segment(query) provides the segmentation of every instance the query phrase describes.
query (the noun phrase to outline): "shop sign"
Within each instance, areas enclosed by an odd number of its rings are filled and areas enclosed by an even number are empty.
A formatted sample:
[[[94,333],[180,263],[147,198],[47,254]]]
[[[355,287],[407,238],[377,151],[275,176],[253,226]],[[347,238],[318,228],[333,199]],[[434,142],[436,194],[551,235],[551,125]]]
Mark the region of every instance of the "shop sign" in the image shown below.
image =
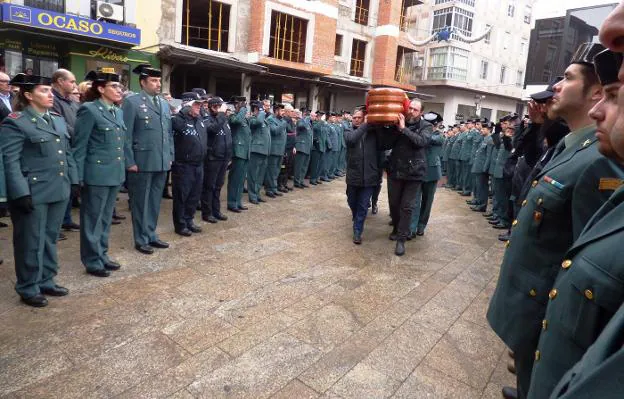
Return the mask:
[[[84,36],[100,39],[136,45],[140,45],[140,30],[135,28],[103,22],[93,20],[76,16],[58,13],[34,8],[3,3],[2,6],[2,22],[21,25],[41,29],[50,30]]]
[[[1,41],[0,42],[0,46],[5,49],[10,50],[15,50],[21,52],[22,50],[22,42],[17,40],[7,38]]]

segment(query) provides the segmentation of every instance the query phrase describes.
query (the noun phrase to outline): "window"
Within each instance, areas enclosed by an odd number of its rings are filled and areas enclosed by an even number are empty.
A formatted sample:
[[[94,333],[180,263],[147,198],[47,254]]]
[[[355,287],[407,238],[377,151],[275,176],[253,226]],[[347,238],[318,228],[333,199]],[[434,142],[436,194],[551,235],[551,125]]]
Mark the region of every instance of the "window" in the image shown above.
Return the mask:
[[[440,31],[447,27],[452,27],[463,35],[469,37],[472,35],[472,26],[474,13],[455,7],[450,7],[434,11],[432,30],[432,34]],[[453,38],[458,40],[460,39],[453,34]]]
[[[508,4],[507,13],[508,16],[510,17],[514,17],[515,13],[515,0],[510,0]]]
[[[527,46],[527,40],[523,38],[520,44],[520,54],[523,55],[525,54]]]
[[[481,60],[480,73],[480,79],[487,79],[488,68],[489,66],[489,62],[485,60]]]
[[[414,14],[410,14],[408,10],[414,4],[414,0],[402,0],[400,19],[400,31],[408,32],[411,27],[416,25],[416,18]]]
[[[65,0],[24,0],[23,6],[36,8],[44,10],[56,12],[61,13],[65,13]]]
[[[505,83],[506,67],[507,66],[501,66],[500,75],[499,83],[503,84]]]
[[[342,54],[342,48],[343,36],[339,34],[336,34],[335,45],[335,56],[341,56]]]
[[[269,57],[287,61],[302,63],[305,61],[306,34],[308,21],[288,14],[272,10],[271,21],[269,47]]]
[[[529,24],[531,24],[532,8],[533,7],[529,4],[528,3],[525,7],[524,16],[524,23]]]
[[[436,80],[448,79],[465,81],[467,79],[468,61],[468,51],[455,47],[450,46],[435,48],[430,50],[430,60],[428,69],[427,70],[427,79]]]
[[[516,86],[521,87],[523,86],[523,72],[522,70],[518,70],[517,72],[516,81]]]
[[[356,0],[355,15],[355,22],[362,25],[368,25],[369,13],[370,4],[370,0]]]
[[[415,85],[416,84],[418,72],[417,61],[418,51],[400,46],[397,47],[397,56],[395,70],[395,81],[407,84]]]
[[[546,56],[544,62],[544,69],[552,70],[555,58],[556,51],[556,47],[552,46],[548,46],[546,53]]]
[[[224,52],[228,52],[229,38],[230,5],[211,0],[206,1],[196,0],[184,0],[183,5],[182,38],[182,44],[195,47]]]
[[[475,0],[435,0],[435,5],[438,5],[448,3],[455,1],[457,1],[460,3],[462,3],[470,6],[473,7],[475,6]]]
[[[506,31],[504,35],[504,39],[503,48],[505,49],[509,49],[511,44],[511,33],[507,31]]]
[[[491,42],[491,32],[492,31],[488,32],[484,39],[484,40],[486,44],[490,44]],[[491,25],[487,24],[486,25],[486,30],[487,30],[491,29]]]
[[[366,48],[366,42],[357,39],[353,39],[351,59],[350,70],[350,75],[354,76],[363,77],[364,73],[364,68]]]

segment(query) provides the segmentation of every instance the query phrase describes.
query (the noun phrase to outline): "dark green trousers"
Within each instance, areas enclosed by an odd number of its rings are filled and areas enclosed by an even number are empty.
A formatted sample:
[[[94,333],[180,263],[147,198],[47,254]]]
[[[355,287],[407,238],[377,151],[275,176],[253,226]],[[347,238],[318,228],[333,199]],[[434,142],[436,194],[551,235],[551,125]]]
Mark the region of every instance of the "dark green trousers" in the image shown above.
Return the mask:
[[[55,286],[54,278],[58,273],[57,241],[69,198],[62,201],[36,205],[31,213],[26,214],[9,204],[10,214],[13,225],[13,243],[16,280],[15,290],[22,298],[29,298],[39,294],[42,287],[51,288]]]
[[[304,184],[305,175],[309,165],[310,161],[310,154],[305,154],[301,152],[297,152],[295,156],[295,164],[294,183],[299,185]],[[309,178],[312,179],[312,177]]]
[[[115,204],[119,186],[97,186],[85,185],[81,191],[80,222],[80,251],[81,261],[88,271],[103,270],[105,264],[109,262],[108,253],[108,244],[113,211]]]
[[[227,208],[237,208],[242,206],[242,197],[245,177],[247,172],[248,160],[240,158],[234,157],[232,159],[232,165],[228,175],[227,192]]]
[[[263,183],[267,167],[267,156],[262,154],[255,153],[251,153],[248,168],[247,179],[248,183],[247,188],[250,201],[257,201],[260,197],[260,189]]]
[[[146,245],[158,239],[156,232],[163,190],[165,183],[167,172],[163,171],[160,172],[148,172],[128,173],[127,177],[133,228],[133,232],[134,240],[136,245]]]
[[[410,232],[414,233],[418,231],[424,232],[429,220],[438,181],[423,182],[420,190],[417,194],[416,204],[412,213],[412,220],[410,226]]]
[[[277,192],[277,180],[281,169],[281,165],[283,156],[269,155],[267,159],[267,163],[265,177],[264,181],[266,193],[272,192],[273,193]]]
[[[310,156],[310,183],[317,183],[320,176],[322,165],[322,155],[324,154],[319,151],[312,150]]]

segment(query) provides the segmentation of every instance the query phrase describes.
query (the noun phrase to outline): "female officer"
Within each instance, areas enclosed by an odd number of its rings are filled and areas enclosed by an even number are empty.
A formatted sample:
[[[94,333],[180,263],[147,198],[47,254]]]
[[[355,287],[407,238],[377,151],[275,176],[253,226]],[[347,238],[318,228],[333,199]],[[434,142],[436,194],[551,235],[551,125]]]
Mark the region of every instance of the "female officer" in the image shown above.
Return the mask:
[[[113,104],[122,100],[122,88],[119,75],[114,73],[114,69],[105,68],[100,72],[91,71],[84,79],[93,81],[91,88],[86,92],[86,101],[78,111],[73,145],[79,180],[82,187],[81,193],[82,203],[80,210],[81,232],[80,246],[81,260],[89,274],[100,277],[110,276],[110,270],[118,270],[121,266],[108,258],[108,241],[113,211],[118,191],[125,178],[123,146],[126,129],[123,120],[122,110]]]
[[[69,291],[65,288],[57,285],[54,280],[58,269],[57,251],[56,244],[71,190],[77,194],[78,181],[65,121],[61,116],[49,111],[54,104],[50,78],[33,75],[18,74],[9,83],[20,88],[14,113],[10,114],[3,122],[0,128],[0,143],[4,157],[4,163],[10,212],[14,227],[13,238],[15,265],[17,279],[15,287],[23,302],[31,306],[42,307],[48,304],[46,296],[66,296]]]

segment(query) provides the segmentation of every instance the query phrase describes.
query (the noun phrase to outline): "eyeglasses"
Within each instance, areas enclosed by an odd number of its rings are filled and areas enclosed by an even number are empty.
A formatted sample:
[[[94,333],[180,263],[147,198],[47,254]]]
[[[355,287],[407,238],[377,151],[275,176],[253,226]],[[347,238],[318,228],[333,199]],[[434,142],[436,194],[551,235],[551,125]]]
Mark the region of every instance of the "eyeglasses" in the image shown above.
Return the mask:
[[[107,88],[108,87],[118,90],[120,90],[124,87],[121,84],[117,83],[110,83],[112,84],[107,84]]]

